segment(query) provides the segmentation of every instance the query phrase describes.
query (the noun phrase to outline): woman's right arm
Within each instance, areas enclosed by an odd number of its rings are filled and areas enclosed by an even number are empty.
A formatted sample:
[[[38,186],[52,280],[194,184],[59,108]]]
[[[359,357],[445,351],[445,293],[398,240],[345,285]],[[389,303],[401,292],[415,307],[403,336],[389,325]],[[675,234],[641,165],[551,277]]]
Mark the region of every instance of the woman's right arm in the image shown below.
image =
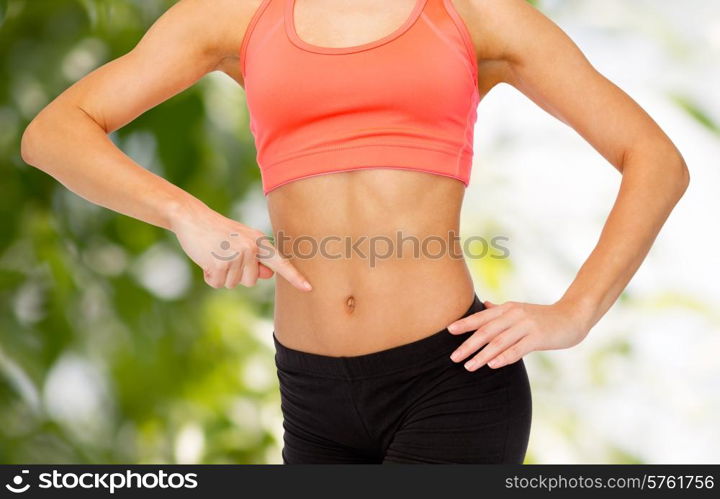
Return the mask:
[[[27,127],[21,141],[21,154],[24,161],[46,172],[76,194],[93,203],[174,232],[187,255],[204,270],[206,282],[214,287],[233,287],[238,284],[253,286],[257,279],[270,277],[274,269],[299,289],[306,290],[305,280],[293,266],[275,252],[261,264],[257,260],[257,242],[262,233],[218,214],[192,195],[139,165],[113,144],[108,135],[136,118],[142,113],[186,89],[209,72],[235,67],[244,32],[260,0],[179,0],[159,18],[130,52],[96,69],[68,88],[42,110]],[[222,249],[224,254],[238,253],[238,257],[228,261],[212,256],[223,240],[232,245]],[[230,76],[237,77],[233,69],[229,69]]]

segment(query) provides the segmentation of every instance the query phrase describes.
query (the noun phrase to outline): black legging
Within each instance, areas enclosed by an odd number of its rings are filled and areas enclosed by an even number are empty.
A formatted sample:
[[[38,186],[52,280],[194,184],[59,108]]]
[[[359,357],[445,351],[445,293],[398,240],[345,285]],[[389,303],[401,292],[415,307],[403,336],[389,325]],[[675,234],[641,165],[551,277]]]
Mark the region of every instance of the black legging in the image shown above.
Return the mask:
[[[280,386],[284,433],[283,462],[287,464],[306,463],[523,463],[530,432],[532,407],[529,380],[522,360],[497,369],[484,366],[474,372],[467,371],[461,363],[453,363],[448,355],[473,332],[453,336],[445,329],[425,338],[386,350],[358,356],[334,357],[303,352],[285,347],[274,338],[276,349],[275,359]],[[464,317],[485,308],[476,295]]]

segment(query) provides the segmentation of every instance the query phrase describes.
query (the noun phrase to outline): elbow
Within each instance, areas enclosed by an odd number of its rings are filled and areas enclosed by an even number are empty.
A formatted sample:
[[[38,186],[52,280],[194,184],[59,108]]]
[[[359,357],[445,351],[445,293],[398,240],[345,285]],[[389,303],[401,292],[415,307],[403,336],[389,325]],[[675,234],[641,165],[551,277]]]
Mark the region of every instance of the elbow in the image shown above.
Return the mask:
[[[685,193],[689,186],[690,179],[689,170],[683,157],[678,153],[674,169],[676,181],[674,182],[678,201]]]
[[[662,189],[664,195],[671,203],[675,204],[683,197],[689,186],[690,176],[688,167],[684,158],[678,149],[669,140],[662,143],[653,145],[647,154],[647,158],[654,167],[652,175],[657,177],[658,181],[657,186]]]
[[[32,166],[38,166],[38,150],[40,147],[39,143],[40,141],[38,127],[39,129],[39,116],[30,122],[23,132],[20,143],[20,156],[25,163]]]
[[[651,183],[654,190],[661,194],[663,199],[673,205],[679,202],[689,187],[690,179],[689,169],[681,153],[669,142],[664,142],[642,150],[642,154],[637,154],[637,150],[629,151],[624,156],[621,170],[623,174],[631,172],[639,174],[642,181]]]

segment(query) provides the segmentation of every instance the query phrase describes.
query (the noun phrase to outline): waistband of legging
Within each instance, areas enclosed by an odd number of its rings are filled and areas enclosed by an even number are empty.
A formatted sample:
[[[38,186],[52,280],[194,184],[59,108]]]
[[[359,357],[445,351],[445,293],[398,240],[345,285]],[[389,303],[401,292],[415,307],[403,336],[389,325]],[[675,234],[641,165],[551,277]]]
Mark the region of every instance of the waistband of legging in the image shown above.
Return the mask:
[[[355,356],[330,356],[296,350],[282,345],[273,332],[273,338],[276,350],[275,361],[278,368],[290,371],[305,373],[325,377],[347,379],[368,377],[386,374],[424,365],[441,357],[447,357],[447,362],[452,363],[449,357],[450,353],[466,339],[473,331],[454,336],[445,328],[424,338],[384,350]],[[465,313],[458,318],[465,318],[486,308],[475,293],[472,303]]]

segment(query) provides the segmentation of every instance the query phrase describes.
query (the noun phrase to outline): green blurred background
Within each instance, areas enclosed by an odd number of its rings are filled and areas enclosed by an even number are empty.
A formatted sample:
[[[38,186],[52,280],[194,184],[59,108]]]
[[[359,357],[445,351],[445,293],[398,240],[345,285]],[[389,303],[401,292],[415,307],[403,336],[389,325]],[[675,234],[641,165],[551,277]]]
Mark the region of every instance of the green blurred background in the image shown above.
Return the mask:
[[[258,289],[214,290],[205,284],[198,268],[184,256],[171,233],[87,203],[38,170],[25,166],[19,156],[18,140],[26,123],[48,102],[91,69],[130,50],[155,19],[173,3],[169,1],[30,1],[0,2],[0,83],[1,225],[0,308],[0,462],[173,462],[201,458],[206,462],[264,462],[275,458],[266,453],[278,445],[272,426],[278,423],[278,398],[270,350],[249,332],[254,320],[271,314],[272,289],[265,285]],[[140,163],[194,194],[219,212],[247,219],[237,203],[257,188],[259,179],[240,88],[228,90],[226,80],[213,75],[112,135],[116,144]]]
[[[0,0],[0,463],[279,463],[282,429],[271,339],[272,281],[251,289],[215,290],[205,285],[200,270],[185,257],[171,233],[87,203],[41,172],[24,164],[19,155],[19,137],[30,119],[64,89],[96,67],[129,51],[152,23],[174,2],[170,0]],[[596,462],[717,461],[719,404],[717,362],[701,358],[700,371],[690,369],[693,357],[671,362],[652,348],[676,343],[678,327],[663,329],[669,313],[679,323],[699,353],[718,346],[717,288],[704,273],[687,282],[672,281],[643,287],[645,275],[593,332],[593,340],[569,352],[532,354],[527,360],[533,384],[536,415],[527,462]],[[595,210],[552,243],[529,217],[540,209],[553,216],[553,202],[569,192],[559,186],[549,202],[512,194],[516,185],[510,165],[518,165],[518,179],[541,169],[540,160],[516,156],[521,151],[551,145],[577,152],[561,159],[576,169],[578,161],[601,164],[588,145],[515,94],[496,92],[482,105],[476,139],[479,156],[463,223],[465,234],[510,234],[518,244],[509,260],[470,262],[482,298],[548,301],[557,297],[591,248],[619,181],[606,165],[595,167],[607,189],[593,197],[599,185],[581,177]],[[269,232],[242,89],[224,75],[215,73],[111,135],[116,144],[136,161],[192,193],[215,210]],[[641,92],[659,87],[654,75],[667,70],[666,61],[694,61],[687,44],[716,57],[720,43],[720,25],[712,25],[697,2],[689,2],[684,15],[708,24],[716,45],[682,37],[690,31],[671,9],[672,2],[545,2],[538,6],[564,26],[593,60],[605,61],[601,49],[627,35],[656,55],[647,63],[632,65],[635,72],[622,84]],[[669,134],[709,155],[718,145],[717,102],[704,102],[704,93],[684,84],[692,78],[687,65],[682,75],[641,104],[669,118],[662,125],[678,131]],[[679,381],[673,393],[657,371],[664,367],[693,376],[692,389]],[[648,273],[668,268],[659,249],[659,264],[647,263]],[[679,429],[666,446],[653,446],[653,441]],[[605,70],[629,77],[608,60]],[[551,274],[526,271],[532,267],[558,270]],[[690,166],[704,169],[705,155]],[[702,207],[708,200],[701,192],[695,203]],[[705,265],[717,270],[717,255]]]

